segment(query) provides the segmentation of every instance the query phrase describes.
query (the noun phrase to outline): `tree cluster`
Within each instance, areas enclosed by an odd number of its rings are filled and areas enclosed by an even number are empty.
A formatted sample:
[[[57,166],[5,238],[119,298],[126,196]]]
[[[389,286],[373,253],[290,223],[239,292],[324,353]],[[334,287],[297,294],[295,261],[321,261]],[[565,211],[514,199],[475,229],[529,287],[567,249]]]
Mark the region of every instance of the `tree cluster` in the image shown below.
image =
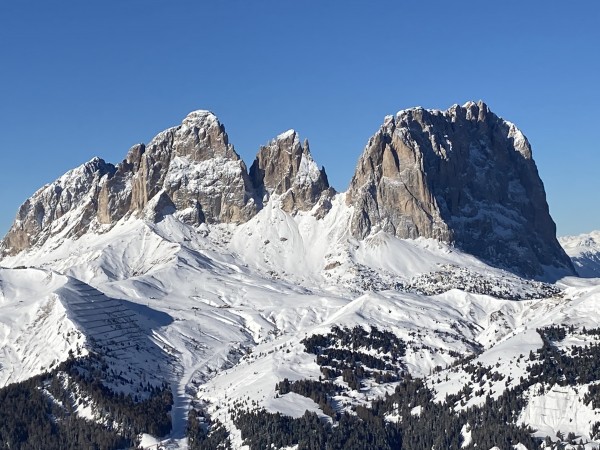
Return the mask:
[[[296,419],[277,413],[269,413],[263,409],[251,412],[246,411],[238,413],[235,417],[235,424],[241,432],[245,444],[249,446],[251,450],[259,450],[297,445],[298,450],[319,450],[323,449],[366,450],[376,449],[389,450],[401,448],[401,439],[398,428],[395,424],[387,423],[380,418],[372,415],[366,407],[361,417],[346,413],[342,414],[334,427],[330,423],[320,420],[316,414],[308,411],[301,417]]]
[[[544,343],[541,349],[530,356],[529,377],[521,379],[517,385],[505,391],[495,399],[488,395],[478,406],[465,407],[471,397],[485,395],[482,389],[475,391],[471,382],[456,394],[449,395],[441,402],[434,401],[434,393],[419,379],[412,379],[408,374],[399,382],[394,393],[365,406],[354,406],[352,413],[339,411],[331,416],[333,424],[319,420],[315,414],[306,412],[304,416],[296,419],[260,410],[256,411],[244,410],[235,414],[234,420],[246,443],[252,449],[298,445],[298,449],[339,449],[388,448],[418,450],[435,448],[472,450],[496,447],[502,450],[511,450],[519,443],[528,448],[539,448],[541,441],[533,437],[533,429],[515,423],[526,404],[525,392],[534,384],[551,385],[572,385],[600,380],[600,344],[572,348],[569,353],[554,345],[575,330],[571,327],[552,326],[538,330]],[[332,395],[345,394],[329,381],[308,380],[292,382],[285,380],[277,386],[280,393],[293,392],[312,398],[318,403],[325,403]],[[336,329],[329,334],[312,336],[304,342],[308,350],[320,356],[333,356],[332,361],[345,360],[353,351],[340,352],[340,337]],[[466,364],[463,369],[471,375],[472,381],[480,384],[486,380],[501,380],[504,375],[480,364]],[[592,385],[584,400],[595,408],[600,406],[600,386]],[[576,439],[580,437],[571,433],[549,444],[552,448],[560,448],[567,441],[577,446]],[[354,375],[364,368],[362,361],[354,360],[355,365],[349,364],[341,370]],[[591,438],[600,438],[600,421],[592,427]],[[471,434],[471,442],[466,446],[464,433],[465,429]],[[348,348],[352,348],[352,341],[346,340]]]
[[[291,382],[286,378],[276,385],[276,390],[282,395],[292,392],[311,399],[318,404],[325,414],[335,418],[336,413],[331,404],[330,398],[344,391],[342,387],[331,382],[323,382],[312,380],[300,380]]]
[[[229,437],[229,433],[223,425],[217,420],[213,420],[205,413],[192,408],[188,415],[188,424],[187,428],[188,446],[189,450],[231,450],[231,443]]]
[[[317,362],[325,379],[331,380],[341,376],[351,389],[358,390],[362,385],[362,379],[373,378],[377,384],[398,381],[403,364],[401,358],[405,355],[406,345],[402,340],[387,330],[381,331],[373,326],[369,332],[358,326],[351,329],[334,326],[327,335],[313,335],[301,341],[304,345],[307,352],[317,355]]]
[[[263,410],[237,412],[234,416],[234,422],[241,431],[244,443],[252,449],[276,448],[298,445],[298,449],[398,449],[421,450],[436,448],[454,450],[498,447],[502,450],[513,450],[514,445],[521,443],[528,448],[537,448],[540,442],[531,436],[532,429],[514,424],[523,402],[521,390],[511,390],[495,400],[488,396],[482,406],[469,408],[457,412],[456,407],[466,393],[460,392],[446,398],[444,402],[436,403],[432,391],[419,379],[413,379],[407,376],[398,385],[393,394],[372,402],[370,406],[355,406],[353,413],[344,412],[335,416],[333,424],[320,420],[316,414],[307,411],[303,417],[294,419],[277,413],[269,413]],[[465,426],[469,428],[473,441],[466,447],[462,431]]]
[[[397,361],[405,354],[406,346],[404,342],[390,331],[384,330],[380,330],[374,325],[369,332],[358,325],[351,329],[333,326],[329,334],[323,335],[315,334],[301,341],[305,346],[306,352],[318,355],[324,349],[335,346],[356,350],[356,349],[361,348],[378,351],[385,354],[389,353],[393,361]]]
[[[532,365],[529,369],[531,379],[538,380],[550,385],[555,384],[562,386],[591,383],[600,379],[600,344],[594,343],[589,345],[572,347],[570,355],[558,348],[554,343],[562,340],[567,336],[568,329],[560,326],[553,326],[537,330],[543,341],[543,347],[538,349],[535,358],[540,363]]]
[[[562,290],[554,285],[537,281],[523,279],[509,275],[492,279],[484,275],[463,267],[448,264],[442,266],[440,270],[420,275],[412,279],[405,290],[411,291],[426,295],[436,295],[452,289],[459,289],[466,292],[477,294],[488,295],[498,298],[510,300],[538,299],[562,296]]]
[[[107,450],[135,447],[140,433],[148,433],[162,437],[172,429],[170,412],[173,400],[170,390],[165,386],[158,387],[146,386],[147,396],[143,399],[121,393],[116,394],[101,383],[101,371],[95,369],[97,361],[92,356],[64,362],[53,370],[20,383],[15,383],[0,389],[0,443],[6,448],[27,450],[31,449],[60,450],[82,449]],[[77,411],[82,406],[91,406],[96,420],[87,420],[78,416]]]
[[[12,384],[0,389],[0,444],[5,448],[24,450],[78,450],[82,449],[109,450],[134,446],[134,441],[112,430],[106,428],[96,423],[88,421],[66,411],[54,402],[45,392],[43,388],[45,376],[38,376],[23,382]]]

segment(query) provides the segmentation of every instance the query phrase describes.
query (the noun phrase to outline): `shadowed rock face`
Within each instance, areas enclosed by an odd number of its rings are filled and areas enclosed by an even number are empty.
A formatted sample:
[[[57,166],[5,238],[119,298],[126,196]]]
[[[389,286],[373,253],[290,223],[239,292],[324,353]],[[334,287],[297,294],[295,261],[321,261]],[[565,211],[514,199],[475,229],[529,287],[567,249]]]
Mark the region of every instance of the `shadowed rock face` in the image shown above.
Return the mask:
[[[287,212],[304,211],[310,210],[320,201],[325,205],[329,204],[328,201],[334,192],[329,186],[325,170],[318,168],[310,153],[308,140],[301,144],[297,133],[293,130],[289,130],[270,142],[265,146],[261,147],[255,160],[250,169],[250,177],[256,189],[258,197],[265,200],[274,194],[281,196],[281,208]]]
[[[555,225],[549,214],[544,188],[537,171],[528,141],[515,126],[492,113],[484,103],[469,103],[463,106],[456,105],[445,111],[433,111],[417,108],[401,111],[395,116],[388,116],[380,129],[369,141],[360,159],[348,191],[347,201],[355,207],[350,231],[357,237],[362,238],[375,231],[382,230],[403,238],[427,237],[453,243],[458,247],[494,265],[510,269],[522,275],[533,276],[542,274],[544,266],[558,266],[572,273],[572,264],[557,242]]]

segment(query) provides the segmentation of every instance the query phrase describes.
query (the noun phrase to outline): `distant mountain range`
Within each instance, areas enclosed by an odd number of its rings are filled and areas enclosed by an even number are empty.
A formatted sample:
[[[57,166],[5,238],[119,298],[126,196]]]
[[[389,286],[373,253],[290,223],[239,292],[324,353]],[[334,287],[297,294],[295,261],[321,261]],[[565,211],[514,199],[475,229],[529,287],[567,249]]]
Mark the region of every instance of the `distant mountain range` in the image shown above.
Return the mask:
[[[590,233],[573,236],[560,237],[559,241],[571,259],[579,276],[584,277],[600,277],[600,231],[595,231]]]

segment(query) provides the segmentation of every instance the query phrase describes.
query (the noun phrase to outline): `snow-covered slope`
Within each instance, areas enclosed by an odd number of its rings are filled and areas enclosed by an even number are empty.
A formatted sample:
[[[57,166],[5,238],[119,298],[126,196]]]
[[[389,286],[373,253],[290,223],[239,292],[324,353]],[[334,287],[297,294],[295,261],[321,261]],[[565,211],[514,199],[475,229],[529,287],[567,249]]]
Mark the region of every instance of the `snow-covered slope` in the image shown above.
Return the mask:
[[[2,355],[0,374],[3,383],[25,379],[64,360],[71,349],[75,355],[108,346],[107,360],[113,370],[133,365],[132,380],[145,379],[150,368],[156,383],[169,382],[174,394],[172,439],[183,449],[187,413],[194,400],[229,428],[234,447],[242,446],[241,436],[229,416],[241,400],[299,418],[307,409],[326,416],[312,400],[295,394],[277,395],[275,385],[282,380],[318,379],[321,373],[313,355],[304,351],[303,339],[314,334],[325,334],[334,327],[373,327],[390,331],[407,344],[401,368],[416,377],[424,377],[442,400],[446,394],[460,392],[469,376],[451,367],[468,355],[477,355],[477,361],[490,366],[504,360],[513,380],[525,374],[517,359],[542,345],[535,328],[556,322],[591,327],[600,320],[593,306],[599,296],[596,284],[567,278],[557,287],[524,280],[489,266],[451,247],[428,239],[403,240],[381,233],[359,242],[344,232],[351,213],[341,194],[333,199],[330,214],[319,220],[309,211],[292,216],[277,207],[276,199],[244,225],[189,225],[170,214],[158,223],[132,218],[117,223],[110,231],[98,234],[88,233],[75,241],[52,237],[41,247],[3,260],[2,278]],[[339,405],[367,404],[367,400],[393,392],[396,384],[366,381],[366,388],[340,396]],[[104,325],[116,317],[125,334],[116,334]],[[523,413],[523,421],[533,423],[531,407]],[[556,431],[565,428],[556,421],[543,429]],[[118,380],[107,381],[113,389],[126,389]],[[53,342],[53,352],[43,351],[47,342]],[[491,388],[497,395],[509,384]],[[577,427],[590,428],[590,423],[577,422]]]
[[[47,271],[32,269],[13,270],[7,269],[0,269],[0,383],[4,385],[19,380],[24,379],[53,367],[59,362],[67,358],[69,351],[76,352],[84,346],[85,338],[68,316],[66,307],[58,298],[56,291],[68,282],[68,277]]]
[[[82,357],[91,352],[102,353],[105,362],[115,371],[126,369],[138,382],[142,379],[154,385],[162,383],[169,374],[158,368],[150,368],[146,363],[148,358],[158,362],[166,360],[154,334],[163,325],[169,322],[168,316],[143,306],[119,299],[111,298],[82,281],[44,269],[0,269],[0,284],[2,291],[2,301],[0,305],[0,321],[2,328],[0,363],[0,378],[2,385],[23,380],[53,368],[70,357]],[[115,380],[109,381],[107,376],[107,382],[116,391],[130,392],[129,386]]]

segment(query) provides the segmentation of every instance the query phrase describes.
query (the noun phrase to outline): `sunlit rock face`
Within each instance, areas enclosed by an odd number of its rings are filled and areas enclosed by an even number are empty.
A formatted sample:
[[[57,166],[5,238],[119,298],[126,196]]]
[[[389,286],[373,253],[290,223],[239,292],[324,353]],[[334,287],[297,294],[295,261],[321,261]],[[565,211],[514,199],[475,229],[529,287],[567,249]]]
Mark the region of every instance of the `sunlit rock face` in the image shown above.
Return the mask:
[[[280,196],[281,206],[284,211],[291,213],[310,210],[320,202],[325,208],[334,192],[330,187],[324,168],[319,169],[310,152],[308,140],[301,144],[298,134],[292,129],[276,137],[265,146],[261,147],[255,160],[250,169],[250,176],[260,198],[267,200],[274,194]]]
[[[573,273],[571,262],[557,242],[555,224],[550,216],[544,190],[527,139],[515,126],[492,113],[484,103],[469,102],[463,106],[455,105],[445,111],[416,108],[400,111],[394,116],[387,116],[382,126],[369,141],[360,159],[348,191],[347,201],[355,207],[351,228],[356,237],[363,238],[375,231],[383,230],[402,238],[428,237],[448,242],[494,265],[511,269],[522,275],[533,276],[542,274],[545,266],[554,266]]]

